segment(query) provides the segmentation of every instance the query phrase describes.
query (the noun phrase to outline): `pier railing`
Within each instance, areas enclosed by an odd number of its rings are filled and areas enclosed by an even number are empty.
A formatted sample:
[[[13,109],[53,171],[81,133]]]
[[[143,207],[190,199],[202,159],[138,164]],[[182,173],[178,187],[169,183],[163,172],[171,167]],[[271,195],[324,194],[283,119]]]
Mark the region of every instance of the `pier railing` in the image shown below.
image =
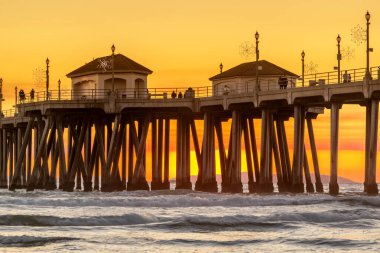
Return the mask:
[[[326,85],[338,84],[338,71],[332,71],[330,72],[325,72],[310,74],[304,76],[304,84],[302,84],[302,77],[298,78],[297,82],[291,82],[291,80],[288,80],[288,84],[286,88],[297,88],[317,86]],[[340,84],[347,84],[349,83],[363,81],[366,73],[366,68],[359,68],[353,69],[342,70],[340,76]],[[280,85],[279,85],[277,80],[261,80],[260,83],[261,90],[267,91],[272,90],[280,89]],[[370,72],[373,79],[380,79],[380,66],[370,67]]]
[[[4,110],[1,112],[1,116],[4,117],[14,117],[16,113],[16,110],[13,108],[11,109]]]

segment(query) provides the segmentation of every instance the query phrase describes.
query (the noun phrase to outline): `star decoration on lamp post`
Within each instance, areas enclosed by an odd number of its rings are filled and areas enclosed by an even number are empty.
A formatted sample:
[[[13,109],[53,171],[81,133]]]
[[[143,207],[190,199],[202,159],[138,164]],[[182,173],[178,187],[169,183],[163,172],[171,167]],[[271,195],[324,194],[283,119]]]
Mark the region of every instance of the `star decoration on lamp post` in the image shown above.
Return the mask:
[[[104,72],[108,71],[112,69],[112,59],[109,57],[105,57],[98,59],[98,64],[97,68],[102,70]]]
[[[358,46],[360,45],[366,40],[365,29],[364,29],[359,25],[357,25],[351,29],[351,38],[352,42],[353,42]]]
[[[343,46],[341,50],[342,60],[349,61],[352,59],[355,59],[355,49],[350,47],[351,46],[345,46],[344,48]]]
[[[45,70],[43,68],[39,67],[34,69],[32,74],[35,87],[34,88],[38,90],[43,89],[45,84]]]
[[[317,64],[312,61],[309,62],[309,63],[305,65],[305,70],[306,74],[316,74],[318,70],[318,64]]]
[[[253,43],[249,41],[244,41],[246,42],[241,43],[239,50],[240,55],[243,59],[247,60],[252,59],[255,53],[255,48]]]

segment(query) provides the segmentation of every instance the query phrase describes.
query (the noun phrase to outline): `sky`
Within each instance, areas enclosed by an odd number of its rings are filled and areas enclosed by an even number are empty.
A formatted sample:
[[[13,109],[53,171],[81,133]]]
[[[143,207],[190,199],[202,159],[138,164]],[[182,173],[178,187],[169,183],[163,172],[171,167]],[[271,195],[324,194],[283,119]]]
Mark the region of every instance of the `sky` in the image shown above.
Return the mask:
[[[70,88],[71,83],[66,74],[97,57],[109,55],[111,45],[115,44],[117,53],[122,53],[154,71],[148,82],[148,87],[172,87],[205,86],[212,85],[208,78],[219,72],[219,63],[223,63],[225,70],[252,59],[244,59],[239,52],[240,45],[246,41],[253,42],[256,30],[260,33],[260,58],[265,59],[295,73],[301,73],[301,53],[304,49],[306,54],[305,64],[317,64],[317,72],[333,71],[336,61],[336,38],[339,33],[342,38],[342,49],[350,49],[353,53],[350,59],[345,58],[342,62],[342,69],[365,67],[365,44],[357,45],[352,41],[351,30],[358,25],[365,27],[365,14],[367,10],[371,13],[370,44],[374,51],[371,55],[371,66],[380,65],[380,18],[380,0],[268,0],[264,1],[250,0],[229,1],[225,0],[194,0],[190,1],[168,0],[141,0],[137,1],[119,0],[69,0],[61,1],[39,0],[0,0],[0,75],[3,79],[4,107],[11,108],[14,100],[14,86],[21,88],[27,92],[36,85],[38,77],[35,70],[45,68],[45,58],[50,57],[50,85],[53,89],[61,78],[63,88]],[[364,173],[364,109],[359,106],[345,106],[341,109],[339,141],[339,175],[362,182]],[[329,170],[329,109],[314,122],[322,172],[326,174]],[[291,130],[292,122],[288,122],[289,139]]]

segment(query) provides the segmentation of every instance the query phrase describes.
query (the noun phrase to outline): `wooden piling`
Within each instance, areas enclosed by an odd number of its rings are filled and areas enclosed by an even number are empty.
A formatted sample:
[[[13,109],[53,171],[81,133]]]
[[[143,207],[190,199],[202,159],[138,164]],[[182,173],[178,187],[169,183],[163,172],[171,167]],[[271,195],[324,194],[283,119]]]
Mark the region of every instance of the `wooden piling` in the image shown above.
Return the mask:
[[[337,195],[339,192],[339,188],[337,180],[338,176],[338,141],[339,119],[339,104],[337,103],[332,103],[331,108],[331,128],[330,153],[331,151],[330,160],[330,174],[329,193],[332,195]]]
[[[370,128],[371,126],[370,135],[368,161],[369,168],[368,175],[367,194],[373,195],[378,194],[378,187],[376,181],[376,171],[377,153],[377,149],[378,127],[378,123],[379,105],[379,101],[375,99],[371,99],[371,123]]]
[[[317,152],[315,140],[313,127],[311,118],[307,118],[307,122],[309,138],[311,151],[312,156],[313,164],[315,179],[315,188],[317,192],[322,193],[323,191],[323,185],[321,179],[319,167]]]

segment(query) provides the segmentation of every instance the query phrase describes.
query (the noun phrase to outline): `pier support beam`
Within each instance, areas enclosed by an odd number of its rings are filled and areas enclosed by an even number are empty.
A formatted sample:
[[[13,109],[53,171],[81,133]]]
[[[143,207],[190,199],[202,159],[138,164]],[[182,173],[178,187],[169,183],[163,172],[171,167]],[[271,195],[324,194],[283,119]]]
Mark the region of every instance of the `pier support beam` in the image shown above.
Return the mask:
[[[225,179],[222,183],[222,192],[239,193],[243,192],[243,186],[241,180],[241,139],[242,127],[241,114],[237,110],[233,110],[232,113],[231,131],[230,138],[230,143],[228,153],[228,162]]]
[[[165,126],[164,149],[164,176],[163,189],[165,189],[169,190],[170,188],[169,173],[169,169],[170,141],[170,119],[168,118],[166,119],[165,120]]]
[[[300,105],[295,105],[294,110],[294,151],[293,155],[292,184],[292,191],[295,193],[304,193],[303,175],[302,171],[303,166],[304,156],[304,132],[305,112],[305,108]]]
[[[259,164],[257,147],[255,130],[253,118],[248,118],[248,122],[250,137],[252,151],[253,163],[254,167],[255,181],[251,184],[249,184],[249,191],[250,193],[254,193],[258,191],[257,190],[259,184],[260,172],[260,168]]]
[[[128,180],[127,190],[149,190],[149,186],[146,180],[145,158],[146,142],[147,137],[149,128],[149,124],[151,120],[151,114],[147,113],[144,117],[144,119],[139,125],[140,138],[136,138],[137,135],[134,121],[130,121],[130,125],[132,132],[132,136],[134,144],[135,148],[136,152],[136,161],[134,166],[133,175],[130,182]]]
[[[323,185],[321,179],[319,167],[317,152],[315,140],[313,127],[311,118],[307,118],[307,124],[309,137],[311,152],[312,156],[313,164],[315,179],[315,188],[318,193],[323,193]]]
[[[185,115],[179,114],[177,118],[177,142],[176,165],[176,189],[192,189],[192,184],[190,180],[190,126],[187,118]]]
[[[272,162],[273,152],[273,137],[274,132],[273,127],[273,112],[269,109],[262,109],[262,119],[261,142],[261,146],[260,169],[260,174],[258,192],[265,193],[270,193],[274,190],[272,177],[273,173],[273,166]]]
[[[330,158],[330,177],[329,190],[329,194],[334,195],[340,194],[339,193],[339,186],[337,181],[338,175],[338,149],[339,117],[339,109],[340,105],[337,103],[332,103],[331,108],[331,134],[330,149],[331,153]]]
[[[366,188],[367,192],[367,194],[373,195],[378,194],[378,187],[376,181],[376,171],[377,153],[377,149],[378,127],[378,119],[379,105],[379,101],[372,98],[371,103],[371,110],[370,131],[370,135],[368,159],[369,170],[368,171],[368,183]]]
[[[163,128],[163,119],[161,118],[159,119],[158,120],[158,129],[157,126],[157,120],[153,118],[151,132],[152,130],[152,177],[151,190],[160,190],[167,189],[167,188],[164,184],[162,179],[163,177],[163,169],[162,171],[163,165],[163,139],[164,135]]]
[[[202,159],[200,172],[201,174],[196,183],[196,190],[200,191],[211,192],[217,192],[218,190],[216,179],[215,156],[215,133],[214,129],[215,123],[215,118],[211,112],[206,112],[204,115],[204,131],[202,149]]]

